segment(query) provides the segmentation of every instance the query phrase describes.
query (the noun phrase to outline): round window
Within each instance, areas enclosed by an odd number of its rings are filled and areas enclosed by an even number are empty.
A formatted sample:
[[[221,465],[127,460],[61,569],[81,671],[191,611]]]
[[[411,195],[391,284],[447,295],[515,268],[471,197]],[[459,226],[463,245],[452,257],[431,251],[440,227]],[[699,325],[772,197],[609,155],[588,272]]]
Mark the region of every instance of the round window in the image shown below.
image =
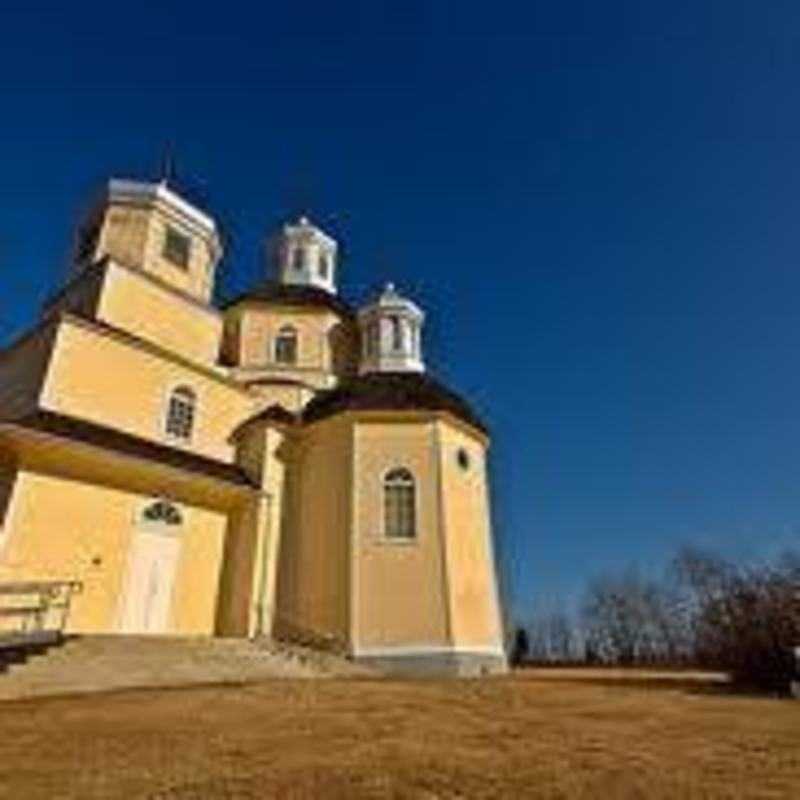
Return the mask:
[[[469,454],[467,450],[463,448],[459,448],[457,452],[457,461],[459,465],[463,470],[467,470],[470,465],[470,458]]]

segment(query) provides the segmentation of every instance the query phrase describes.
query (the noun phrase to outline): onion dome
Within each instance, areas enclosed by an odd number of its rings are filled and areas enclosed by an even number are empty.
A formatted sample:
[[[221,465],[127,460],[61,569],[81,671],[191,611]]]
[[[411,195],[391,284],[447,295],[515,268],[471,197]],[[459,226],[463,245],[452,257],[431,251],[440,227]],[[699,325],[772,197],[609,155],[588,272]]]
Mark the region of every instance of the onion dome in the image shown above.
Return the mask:
[[[300,307],[309,307],[326,308],[336,313],[343,318],[351,320],[355,315],[351,305],[340,297],[313,286],[290,285],[269,281],[237,295],[222,303],[222,308],[227,309],[245,301],[256,302],[266,305]]]
[[[488,433],[487,427],[464,400],[457,394],[425,373],[415,372],[376,372],[361,375],[345,381],[334,389],[319,393],[303,409],[303,423],[312,423],[348,411],[423,411],[446,412],[484,433]]]

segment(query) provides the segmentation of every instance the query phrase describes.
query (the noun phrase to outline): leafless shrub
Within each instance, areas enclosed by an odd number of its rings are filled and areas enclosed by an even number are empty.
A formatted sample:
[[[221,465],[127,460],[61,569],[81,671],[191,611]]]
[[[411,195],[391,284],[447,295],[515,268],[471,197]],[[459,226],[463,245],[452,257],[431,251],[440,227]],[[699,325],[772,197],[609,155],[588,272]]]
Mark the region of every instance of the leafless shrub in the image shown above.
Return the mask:
[[[587,590],[582,607],[586,661],[624,665],[666,663],[674,663],[685,657],[682,634],[677,625],[678,619],[674,613],[675,600],[665,584],[642,577],[636,570],[630,569],[621,574],[599,577],[591,582]]]
[[[786,692],[796,672],[794,649],[800,645],[800,554],[787,554],[775,563],[737,567],[719,559],[688,551],[678,556],[677,565],[694,595],[694,617],[693,630],[696,659],[700,664],[727,670],[735,682],[770,691]]]
[[[534,662],[541,663],[565,663],[577,660],[578,654],[574,624],[568,615],[562,611],[541,612],[533,618],[529,630],[529,659]]]

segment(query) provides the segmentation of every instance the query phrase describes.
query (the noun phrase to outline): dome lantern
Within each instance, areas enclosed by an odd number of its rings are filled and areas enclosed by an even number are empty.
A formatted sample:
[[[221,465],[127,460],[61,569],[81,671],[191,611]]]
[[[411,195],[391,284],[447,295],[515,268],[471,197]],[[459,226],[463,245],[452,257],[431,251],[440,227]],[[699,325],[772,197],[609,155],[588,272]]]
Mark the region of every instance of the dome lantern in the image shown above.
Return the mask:
[[[312,223],[306,216],[302,216],[294,223],[285,224],[271,241],[268,250],[280,283],[287,285],[296,285],[320,288],[332,294],[337,294],[335,272],[337,264],[337,242]]]
[[[418,306],[398,293],[392,283],[388,283],[376,300],[359,311],[358,316],[362,345],[360,373],[391,372],[425,372],[421,349],[421,330],[425,315]]]

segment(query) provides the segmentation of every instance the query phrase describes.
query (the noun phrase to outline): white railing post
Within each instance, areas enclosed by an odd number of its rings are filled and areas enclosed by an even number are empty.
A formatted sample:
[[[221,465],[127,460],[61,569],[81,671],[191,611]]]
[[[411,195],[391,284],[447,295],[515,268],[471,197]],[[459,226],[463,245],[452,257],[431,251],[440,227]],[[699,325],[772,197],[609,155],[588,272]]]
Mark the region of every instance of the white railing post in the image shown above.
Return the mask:
[[[27,637],[31,640],[44,637],[58,638],[66,628],[72,595],[81,591],[82,585],[79,581],[67,580],[58,581],[25,581],[0,583],[0,647],[10,639],[18,641]]]

